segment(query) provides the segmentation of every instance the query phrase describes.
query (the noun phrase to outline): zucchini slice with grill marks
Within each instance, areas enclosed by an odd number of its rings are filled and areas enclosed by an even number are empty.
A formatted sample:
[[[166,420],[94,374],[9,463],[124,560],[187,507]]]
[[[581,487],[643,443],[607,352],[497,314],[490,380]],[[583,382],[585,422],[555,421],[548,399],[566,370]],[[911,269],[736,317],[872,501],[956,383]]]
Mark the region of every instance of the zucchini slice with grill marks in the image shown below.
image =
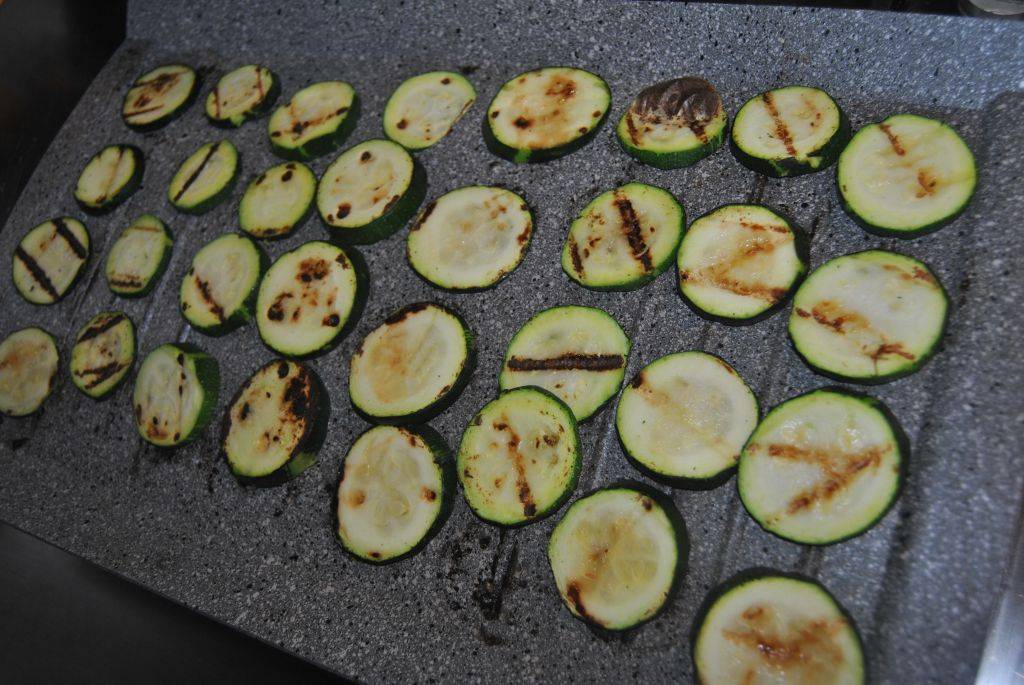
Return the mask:
[[[239,127],[245,122],[265,114],[272,107],[280,92],[280,85],[275,75],[268,69],[260,65],[253,64],[240,67],[223,75],[207,97],[205,107],[206,116],[213,124],[224,127]]]
[[[914,258],[882,250],[870,250],[834,258],[817,268],[797,291],[789,321],[789,333],[796,351],[815,371],[836,379],[867,383],[880,383],[913,373],[933,355],[939,344],[948,318],[948,297],[942,285],[926,265]]]
[[[746,510],[765,530],[793,542],[815,545],[831,544],[860,534],[872,527],[892,505],[900,489],[903,456],[902,435],[882,403],[872,398],[834,389],[821,389],[785,401],[770,411],[751,436],[741,455],[738,472],[738,490]]]
[[[316,177],[307,165],[297,162],[288,162],[268,169],[253,180],[246,189],[239,206],[239,220],[242,230],[256,238],[264,239],[279,238],[290,234],[303,223],[310,212],[316,189]]]
[[[300,474],[313,464],[325,436],[328,401],[325,390],[314,372],[303,363],[278,359],[267,363],[253,374],[238,390],[224,415],[222,430],[222,450],[233,474],[243,484],[270,486],[282,483]]]
[[[503,188],[480,186],[467,186],[447,193],[425,207],[410,229],[407,245],[408,261],[419,276],[439,287],[454,290],[479,290],[494,286],[520,263],[531,240],[534,222],[531,210],[520,196]]]
[[[465,114],[475,101],[476,93],[472,85],[465,77],[453,72],[437,71],[423,74],[407,79],[397,88],[388,101],[383,116],[384,131],[388,138],[411,150],[425,149],[439,142]]]
[[[631,343],[622,329],[612,316],[597,308],[578,306],[560,306],[543,310],[530,319],[515,335],[510,342],[499,379],[501,390],[530,385],[541,387],[556,395],[570,407],[578,421],[584,421],[591,416],[621,388]]]
[[[734,153],[740,162],[756,172],[773,177],[787,177],[820,171],[834,163],[850,139],[850,125],[846,116],[830,95],[820,89],[804,86],[790,86],[762,93],[748,100],[738,112],[733,123],[731,140]]]
[[[720,96],[712,84],[700,77],[686,76],[657,83],[642,90],[621,118],[617,128],[618,139],[626,152],[643,163],[662,169],[673,169],[689,166],[717,151],[723,144],[728,121]]]
[[[45,330],[35,327],[28,327],[12,333],[0,343],[0,413],[16,417],[25,416],[36,412],[52,391],[59,363],[59,356],[55,339]]]
[[[281,354],[292,357],[315,355],[326,350],[340,339],[362,294],[354,263],[340,247],[321,241],[311,241],[279,257],[267,271],[259,287],[256,309],[256,320],[261,338],[266,345]]]
[[[222,335],[251,320],[258,286],[267,264],[267,258],[250,238],[234,233],[227,233],[207,243],[196,254],[182,282],[179,293],[180,308],[183,316],[197,330],[208,335]]]
[[[639,183],[630,183],[601,194],[586,206],[571,226],[562,251],[561,264],[566,274],[580,285],[596,290],[631,290],[641,287],[661,274],[673,263],[685,226],[685,216],[683,208],[673,195],[664,189]]]
[[[14,250],[12,268],[12,278],[17,291],[30,303],[43,305],[52,304],[62,299],[77,280],[90,254],[90,235],[82,223],[70,217],[60,217],[40,224],[27,233]]]
[[[150,293],[164,272],[170,259],[173,245],[173,239],[169,231],[160,219],[152,215],[146,214],[140,216],[122,232],[112,247],[105,264],[105,275],[110,291],[122,297],[141,297]]]
[[[540,162],[560,157],[581,147],[591,140],[605,119],[611,103],[611,93],[605,81],[598,76],[582,69],[567,67],[548,67],[522,73],[505,83],[490,103],[484,128],[485,141],[492,152],[517,163]]]
[[[166,124],[181,114],[192,102],[196,93],[197,79],[196,72],[188,66],[179,64],[172,64],[158,67],[140,76],[133,84],[126,94],[122,108],[122,118],[129,127],[139,131],[153,130]]]
[[[135,330],[130,318],[122,312],[101,312],[95,316],[78,331],[70,359],[70,375],[75,386],[88,396],[98,399],[107,395],[115,389],[126,376],[135,358],[136,350]]]
[[[205,144],[183,162],[172,179],[168,191],[168,197],[171,204],[181,212],[192,214],[201,214],[213,208],[229,195],[238,173],[239,163],[239,153],[232,143],[227,139]]]
[[[606,630],[626,630],[651,619],[662,609],[678,585],[686,566],[688,543],[683,520],[670,500],[641,486],[611,486],[574,501],[552,533],[548,546],[548,557],[559,594],[574,616]]]
[[[755,321],[777,311],[785,302],[806,271],[806,243],[802,235],[785,219],[766,207],[755,205],[726,205],[710,212],[695,220],[688,229],[680,245],[677,262],[682,296],[699,312],[709,318],[730,323],[746,323]]]
[[[268,121],[268,134],[274,154],[287,159],[308,160],[334,150],[343,143],[354,127],[359,114],[359,101],[351,84],[339,81],[327,81],[313,84],[296,92],[288,103],[276,109]]]
[[[567,500],[576,486],[581,465],[581,450],[576,421],[569,407],[553,395],[538,387],[523,387],[503,392],[477,413],[463,434],[457,458],[457,472],[467,503],[478,517],[496,524],[510,526],[529,523],[551,514]]]
[[[129,197],[138,187],[143,173],[144,159],[141,150],[131,145],[112,145],[105,148],[91,158],[79,176],[75,191],[75,197],[80,207],[89,212],[102,213],[111,210]]]
[[[693,657],[698,681],[705,685],[734,685],[738,683],[814,683],[821,685],[861,685],[866,679],[861,641],[853,624],[844,611],[825,589],[816,582],[780,575],[746,573],[715,591],[715,598],[701,617],[693,646]]]
[[[387,563],[411,556],[423,548],[443,525],[451,508],[455,486],[450,452],[440,435],[428,427],[407,427],[377,426],[362,434],[354,443],[345,457],[335,505],[335,534],[342,547],[357,559],[376,564]]]
[[[902,113],[860,129],[840,156],[837,171],[838,187],[845,211],[866,230],[877,235],[911,238],[939,229],[960,214],[973,196],[977,181],[977,172],[972,152],[953,128],[940,121]]]
[[[142,364],[137,374],[133,394],[133,407],[139,434],[145,441],[160,447],[173,447],[196,439],[211,419],[217,403],[220,379],[219,366],[216,359],[193,345],[185,343],[167,343],[151,351]]]
[[[472,370],[474,354],[473,335],[460,316],[447,307],[432,303],[415,303],[401,308],[390,315],[359,344],[351,360],[349,380],[349,392],[352,403],[358,411],[374,420],[401,423],[423,421],[437,414],[451,404],[468,381]]]
[[[736,465],[742,449],[758,422],[759,408],[754,394],[733,368],[716,356],[697,351],[669,354],[645,366],[621,393],[616,414],[616,428],[626,454],[644,471],[657,477],[672,479],[708,481],[724,474]]]

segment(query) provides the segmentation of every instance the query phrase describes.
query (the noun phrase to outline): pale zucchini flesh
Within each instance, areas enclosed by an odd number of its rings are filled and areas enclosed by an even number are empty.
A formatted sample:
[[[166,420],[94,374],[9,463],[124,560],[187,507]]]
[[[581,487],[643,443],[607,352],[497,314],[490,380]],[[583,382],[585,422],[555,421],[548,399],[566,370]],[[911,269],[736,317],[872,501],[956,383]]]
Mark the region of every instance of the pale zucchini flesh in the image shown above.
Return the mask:
[[[265,263],[265,256],[250,238],[234,233],[227,233],[204,245],[196,254],[182,281],[179,293],[179,304],[183,317],[200,332],[211,334],[225,333],[249,321],[252,316],[252,307]]]
[[[59,355],[54,338],[48,332],[36,327],[28,327],[10,334],[0,344],[0,413],[15,417],[26,416],[38,410],[52,391],[59,363]]]
[[[288,162],[270,168],[255,178],[246,189],[239,206],[239,220],[242,230],[255,238],[266,239],[283,237],[292,233],[307,217],[312,206],[316,188],[316,178],[310,167],[298,162]]]
[[[190,103],[195,93],[197,82],[196,71],[185,65],[173,64],[158,67],[140,76],[133,84],[126,94],[122,108],[122,118],[129,127],[140,130],[149,130],[157,128],[167,123],[181,113]]]
[[[212,208],[227,196],[238,173],[239,159],[238,151],[232,143],[226,139],[205,144],[183,162],[172,179],[168,191],[168,199],[173,206],[180,211],[193,214],[200,214]]]
[[[343,142],[354,126],[358,112],[358,100],[352,85],[341,81],[327,81],[313,84],[296,92],[288,103],[275,110],[268,122],[268,135],[275,153],[288,159],[307,160],[333,150]]]
[[[47,305],[61,300],[75,283],[90,255],[90,235],[82,223],[70,217],[59,217],[38,225],[25,235],[14,250],[12,261],[12,276],[14,284],[20,295],[32,304]]]
[[[213,123],[220,126],[238,127],[248,120],[259,116],[267,111],[279,94],[280,86],[274,74],[264,66],[252,64],[240,67],[223,75],[207,97],[205,107],[206,116]]]
[[[131,145],[111,145],[102,150],[90,159],[79,176],[75,191],[75,199],[84,210],[96,213],[108,211],[122,202],[137,189],[141,178],[144,164],[142,151]]]
[[[196,439],[211,419],[218,397],[220,376],[217,360],[192,345],[169,343],[155,348],[143,362],[137,374],[133,394],[133,407],[139,435],[146,441],[160,447],[173,447]]]
[[[385,108],[383,119],[385,135],[409,150],[420,150],[434,145],[449,133],[452,128],[473,104],[477,95],[471,83],[464,77],[454,72],[438,71],[422,74],[405,80],[391,96]]]
[[[102,398],[114,390],[126,376],[135,358],[136,342],[134,326],[130,318],[122,312],[101,312],[88,321],[78,332],[72,350],[69,370],[73,382],[80,391],[93,398]]]
[[[154,216],[147,214],[139,217],[121,233],[109,252],[105,267],[105,274],[108,286],[113,293],[123,297],[140,297],[149,293],[161,277],[169,261],[173,245],[173,238],[161,220]]]

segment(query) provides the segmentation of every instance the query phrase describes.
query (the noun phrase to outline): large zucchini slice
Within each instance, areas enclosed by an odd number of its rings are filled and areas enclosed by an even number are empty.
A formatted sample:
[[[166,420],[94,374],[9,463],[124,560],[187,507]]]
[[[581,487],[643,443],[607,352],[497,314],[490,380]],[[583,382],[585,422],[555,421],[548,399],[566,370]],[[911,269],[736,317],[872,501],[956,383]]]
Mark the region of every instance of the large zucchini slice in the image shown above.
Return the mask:
[[[941,228],[964,210],[973,195],[978,180],[974,155],[955,130],[943,122],[915,115],[901,114],[861,128],[839,158],[837,180],[844,207],[850,216],[867,231],[884,236],[912,238]]]
[[[77,333],[70,361],[70,375],[75,386],[88,396],[98,399],[107,395],[115,389],[126,376],[135,358],[136,350],[135,330],[130,318],[122,312],[101,312],[88,321]]]
[[[817,268],[797,291],[789,321],[789,334],[797,352],[812,368],[826,376],[864,383],[884,382],[912,373],[921,367],[938,347],[948,317],[948,297],[940,282],[925,264],[908,256],[881,250],[870,250],[834,258]]]
[[[582,69],[567,67],[548,67],[522,73],[505,83],[490,103],[484,128],[485,140],[492,152],[518,163],[546,161],[569,153],[581,147],[593,138],[606,116],[611,103],[611,93],[605,81],[598,76]]]
[[[530,319],[513,337],[507,350],[499,382],[502,390],[528,385],[539,386],[556,395],[570,407],[578,421],[584,421],[591,416],[621,388],[631,343],[622,329],[612,316],[597,308],[578,306],[560,306],[543,310]]]
[[[467,186],[447,193],[425,207],[411,228],[408,236],[407,253],[411,266],[425,280],[440,287],[455,290],[477,290],[493,286],[519,265],[531,240],[534,222],[531,210],[520,196],[503,188],[480,186]]]
[[[503,392],[477,413],[463,434],[457,458],[457,472],[467,503],[477,516],[492,523],[508,526],[530,523],[554,512],[570,496],[576,485],[581,465],[581,450],[576,421],[569,407],[547,391],[536,387],[523,387]]]
[[[455,486],[450,452],[442,437],[428,426],[410,427],[377,426],[363,433],[352,446],[345,458],[335,504],[335,533],[343,549],[359,560],[377,564],[393,562],[410,556],[422,549],[442,526],[451,508]]]
[[[616,429],[627,455],[645,472],[664,478],[703,481],[717,478],[735,467],[742,449],[758,422],[759,408],[754,394],[733,368],[718,357],[698,351],[667,354],[644,367],[622,392],[616,412]]]
[[[189,66],[178,64],[171,64],[158,67],[140,76],[133,84],[126,94],[122,108],[122,118],[129,127],[140,131],[153,130],[166,124],[178,116],[192,103],[196,90],[197,80],[195,71]]]
[[[99,213],[109,211],[127,199],[138,187],[142,176],[144,164],[142,151],[137,148],[129,145],[111,145],[103,149],[91,158],[80,174],[75,191],[75,198],[79,205],[88,212]]]
[[[45,330],[35,327],[28,327],[17,331],[6,337],[0,345],[0,413],[10,416],[19,417],[34,413],[51,393],[59,363],[59,356],[55,339]]]
[[[206,100],[205,111],[207,118],[216,125],[226,127],[238,127],[248,120],[256,118],[269,111],[280,93],[280,85],[275,75],[268,68],[255,64],[250,64],[238,68],[223,75],[208,96]]]
[[[172,179],[168,191],[168,197],[171,204],[181,212],[192,214],[201,214],[211,209],[229,195],[238,172],[239,162],[239,153],[232,143],[227,139],[205,144],[184,161]]]
[[[384,131],[388,138],[411,150],[421,150],[434,145],[447,135],[455,124],[473,104],[476,98],[476,92],[472,85],[465,77],[453,72],[437,71],[419,75],[405,80],[390,97],[385,108],[383,118]]]
[[[618,139],[626,152],[640,161],[660,169],[673,169],[689,166],[717,151],[723,144],[728,121],[720,96],[712,84],[700,77],[686,76],[657,83],[642,90],[621,118],[617,128]]]
[[[273,151],[281,157],[294,160],[308,160],[329,152],[341,145],[354,127],[358,116],[359,102],[354,90],[350,84],[339,81],[327,81],[313,84],[296,92],[289,102],[276,109],[268,121],[268,134]]]
[[[695,220],[686,232],[679,249],[677,261],[682,296],[702,315],[730,323],[745,323],[755,321],[774,312],[783,306],[793,289],[806,272],[806,246],[802,237],[787,220],[768,208],[757,205],[726,205],[710,212]]]
[[[875,399],[834,389],[820,389],[785,401],[770,411],[751,436],[741,455],[738,472],[738,490],[746,510],[766,530],[790,541],[815,545],[830,544],[864,533],[882,517],[897,497],[900,487],[903,456],[902,435],[883,405]]]
[[[251,320],[258,285],[267,265],[267,258],[251,238],[233,233],[227,233],[209,242],[198,251],[183,279],[179,293],[180,308],[183,316],[195,329],[208,335],[222,335]]]
[[[288,162],[270,168],[255,178],[246,189],[239,206],[239,220],[242,230],[256,238],[264,239],[279,238],[290,234],[305,221],[311,210],[317,182],[314,173],[307,165],[297,162]]]
[[[111,292],[123,297],[141,297],[151,292],[165,270],[171,255],[173,244],[173,239],[169,231],[160,219],[152,215],[144,214],[139,217],[122,232],[112,247],[105,264],[105,276]]]
[[[548,557],[560,596],[573,615],[600,628],[617,631],[632,628],[652,618],[662,609],[677,586],[685,568],[689,545],[682,519],[670,500],[639,486],[611,486],[574,501],[554,530],[548,543]]]
[[[833,99],[823,90],[804,86],[790,86],[765,92],[750,99],[741,107],[734,120],[731,139],[734,153],[740,162],[756,172],[773,177],[787,177],[820,171],[834,163],[850,139],[850,125],[846,116]]]
[[[12,279],[17,290],[29,303],[44,305],[52,304],[63,298],[77,280],[90,254],[90,235],[82,223],[70,217],[60,217],[40,224],[27,233],[14,250],[12,266]]]
[[[693,647],[693,657],[698,681],[704,685],[722,685],[776,683],[813,683],[817,685],[860,685],[866,678],[861,642],[854,626],[844,611],[825,589],[815,582],[783,575],[749,573],[717,590],[716,597],[701,617]]]
[[[217,360],[193,345],[185,343],[167,343],[151,351],[142,364],[137,374],[133,394],[133,407],[139,434],[146,441],[159,447],[173,447],[193,440],[199,436],[212,417],[218,399],[220,376]]]
[[[600,195],[589,203],[571,225],[561,256],[562,268],[569,277],[585,287],[597,290],[631,290],[641,287],[662,273],[673,263],[685,226],[685,216],[683,208],[673,195],[664,189],[639,183],[629,183]]]
[[[349,395],[356,409],[372,419],[387,422],[418,422],[430,418],[449,406],[468,381],[471,374],[474,354],[472,333],[461,317],[449,308],[433,303],[415,303],[401,308],[390,315],[360,343],[352,357],[349,378]]]

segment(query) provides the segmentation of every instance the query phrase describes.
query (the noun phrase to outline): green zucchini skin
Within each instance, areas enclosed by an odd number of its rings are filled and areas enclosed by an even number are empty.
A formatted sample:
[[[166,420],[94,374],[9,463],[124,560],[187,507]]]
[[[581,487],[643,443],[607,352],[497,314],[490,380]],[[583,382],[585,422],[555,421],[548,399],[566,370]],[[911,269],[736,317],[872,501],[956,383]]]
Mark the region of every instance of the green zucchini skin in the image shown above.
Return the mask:
[[[318,137],[296,148],[288,148],[277,144],[275,140],[268,135],[272,152],[277,156],[285,160],[305,162],[330,153],[340,148],[354,131],[362,112],[361,100],[358,94],[354,92],[352,102],[344,120],[332,134]]]
[[[273,79],[271,86],[267,91],[263,101],[247,112],[235,118],[218,119],[209,115],[204,106],[204,114],[208,122],[214,126],[223,129],[233,129],[241,127],[244,123],[264,116],[272,110],[281,92],[280,80],[277,74],[263,65],[256,65],[267,70]]]
[[[265,251],[248,235],[236,234],[248,242],[258,255],[259,261],[259,272],[244,300],[242,305],[234,311],[220,323],[210,326],[203,326],[196,323],[188,316],[182,307],[182,315],[192,328],[205,335],[212,337],[219,337],[227,334],[246,324],[254,318],[254,308],[260,284],[270,265],[270,261]],[[193,272],[191,267],[183,280],[182,287]]]
[[[128,128],[140,133],[147,133],[160,129],[179,118],[193,105],[197,98],[199,91],[202,87],[202,70],[197,70],[182,63],[176,65],[172,64],[162,65],[142,74],[140,78],[162,67],[173,66],[182,66],[192,71],[194,75],[193,85],[188,95],[179,107],[170,113],[152,122],[144,124],[132,124],[124,119],[122,106],[122,120]],[[136,86],[134,81],[128,92]]]
[[[173,252],[174,237],[170,229],[164,222],[152,215],[142,215],[151,217],[160,223],[163,233],[164,249],[159,263],[144,287],[137,291],[131,292],[114,291],[113,287],[109,290],[119,297],[127,299],[139,299],[148,296],[155,288],[165,273]]]
[[[127,144],[118,144],[110,147],[116,147],[130,151],[134,159],[134,167],[132,175],[124,186],[116,193],[98,206],[91,205],[83,201],[76,195],[76,202],[81,209],[88,214],[95,216],[107,214],[120,205],[139,188],[145,169],[145,158],[141,149],[133,145]]]
[[[388,238],[395,234],[413,218],[426,196],[427,186],[426,172],[419,160],[414,157],[412,177],[408,189],[394,205],[380,217],[357,229],[346,229],[334,227],[327,223],[319,212],[318,213],[331,241],[343,247],[372,244]]]

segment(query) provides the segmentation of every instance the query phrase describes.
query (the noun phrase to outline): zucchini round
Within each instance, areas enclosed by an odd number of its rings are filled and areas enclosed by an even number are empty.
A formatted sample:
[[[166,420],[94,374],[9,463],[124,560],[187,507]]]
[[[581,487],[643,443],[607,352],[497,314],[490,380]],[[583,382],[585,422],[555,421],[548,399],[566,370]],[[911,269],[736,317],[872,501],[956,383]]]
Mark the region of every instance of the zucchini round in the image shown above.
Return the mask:
[[[118,296],[130,298],[146,296],[153,289],[165,270],[170,259],[173,245],[173,238],[163,222],[153,215],[146,214],[139,217],[121,233],[110,250],[105,267],[105,274],[109,289]]]
[[[213,208],[229,195],[238,172],[239,162],[239,153],[232,143],[227,139],[205,144],[184,161],[172,178],[168,191],[168,199],[175,208],[182,212],[192,214],[201,214]]]
[[[70,374],[73,382],[78,389],[92,398],[99,399],[109,395],[126,376],[135,358],[136,350],[135,330],[130,318],[122,312],[101,312],[88,321],[77,333],[75,343],[71,353]]]
[[[218,126],[227,127],[238,127],[248,120],[256,118],[269,111],[280,93],[280,85],[275,75],[268,69],[260,65],[252,64],[240,67],[223,75],[207,97],[205,107],[205,113],[210,122]]]
[[[291,234],[309,215],[316,189],[316,177],[309,167],[298,162],[288,162],[270,168],[255,178],[248,186],[239,204],[239,221],[241,229],[255,238],[264,239],[279,238]]]
[[[383,125],[386,136],[409,150],[421,150],[434,145],[447,135],[476,100],[476,92],[472,85],[465,77],[453,72],[436,71],[419,75],[405,80],[390,97],[384,110]]]
[[[148,442],[159,447],[173,447],[193,440],[199,436],[212,417],[218,399],[220,376],[217,360],[195,346],[185,343],[168,343],[155,348],[143,362],[137,374],[133,394],[133,406],[138,430],[141,437]]]
[[[46,331],[37,327],[28,327],[9,334],[0,345],[0,413],[15,417],[26,416],[38,410],[52,391],[59,363],[59,356],[55,339]]]
[[[197,84],[196,72],[188,66],[179,64],[172,64],[158,67],[140,76],[133,84],[126,94],[122,108],[122,117],[126,125],[136,130],[143,131],[153,130],[163,126],[178,116],[190,105],[194,98]]]
[[[208,335],[222,335],[246,323],[251,319],[258,285],[266,268],[267,258],[250,238],[234,233],[227,233],[207,243],[196,254],[182,281],[179,293],[179,303],[183,317],[198,331]]]
[[[70,217],[60,217],[40,224],[27,233],[18,244],[13,253],[12,270],[13,283],[21,296],[32,304],[47,305],[61,300],[75,283],[90,255],[90,235],[82,223]]]
[[[141,150],[131,145],[112,145],[104,148],[90,159],[80,174],[75,191],[75,198],[80,207],[88,212],[99,213],[110,211],[129,197],[138,187],[143,173],[144,159]]]
[[[328,81],[313,84],[296,92],[288,103],[276,109],[268,121],[268,134],[273,152],[282,158],[303,161],[328,153],[342,144],[354,127],[358,116],[359,102],[354,89],[347,83],[339,81]]]

